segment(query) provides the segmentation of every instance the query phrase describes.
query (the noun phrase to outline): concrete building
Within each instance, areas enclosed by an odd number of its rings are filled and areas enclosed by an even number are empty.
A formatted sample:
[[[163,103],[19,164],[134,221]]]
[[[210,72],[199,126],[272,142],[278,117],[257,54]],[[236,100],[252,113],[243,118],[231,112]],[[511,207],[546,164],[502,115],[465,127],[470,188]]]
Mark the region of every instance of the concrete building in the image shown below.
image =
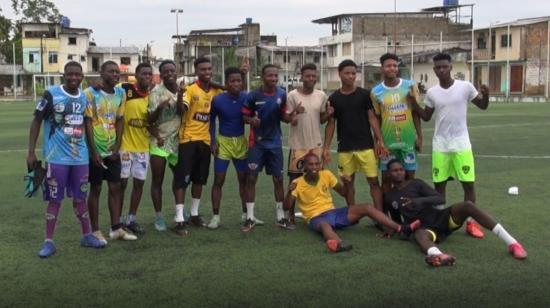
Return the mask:
[[[379,57],[386,52],[394,52],[402,58],[411,59],[411,54],[429,54],[444,50],[457,49],[466,50],[471,49],[472,11],[473,5],[447,5],[439,7],[428,8],[418,12],[372,13],[364,13],[342,14],[316,19],[311,22],[319,24],[327,24],[331,26],[331,36],[319,38],[319,45],[323,48],[325,56],[327,83],[328,90],[339,88],[339,81],[337,67],[340,62],[345,59],[352,59],[360,65],[366,76],[365,81],[360,75],[357,83],[370,86],[380,80],[379,67]],[[404,62],[401,68],[402,76],[419,80],[421,75],[428,74],[428,80],[435,80],[435,74],[426,70],[416,72],[414,64]],[[457,72],[469,77],[470,72],[466,69],[467,65],[463,65],[464,71]]]
[[[100,70],[101,64],[106,61],[111,60],[119,64],[120,70],[122,74],[133,74],[137,65],[139,64],[140,52],[138,47],[116,47],[94,46],[90,46],[87,51],[89,60],[87,63],[87,72],[94,73],[98,73]]]
[[[550,43],[550,16],[522,19],[510,22],[493,24],[489,27],[476,29],[474,33],[475,47],[474,51],[475,77],[476,84],[488,84],[492,96],[511,97],[515,99],[520,99],[525,96],[544,98],[549,98],[549,83]]]

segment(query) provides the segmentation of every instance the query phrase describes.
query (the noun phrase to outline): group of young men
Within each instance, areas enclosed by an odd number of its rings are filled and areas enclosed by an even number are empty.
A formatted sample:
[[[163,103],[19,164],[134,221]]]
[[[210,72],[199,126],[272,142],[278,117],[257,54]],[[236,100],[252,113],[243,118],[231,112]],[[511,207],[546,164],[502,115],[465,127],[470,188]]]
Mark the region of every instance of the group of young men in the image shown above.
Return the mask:
[[[522,246],[491,218],[475,206],[473,157],[466,122],[467,103],[471,101],[481,109],[488,108],[488,89],[482,85],[480,96],[471,83],[451,79],[451,58],[445,54],[434,56],[434,70],[441,83],[428,91],[422,107],[415,82],[399,78],[397,55],[385,54],[380,59],[384,80],[370,91],[356,86],[357,65],[350,59],[337,66],[342,86],[329,97],[315,88],[318,73],[314,64],[306,64],[301,68],[302,86],[288,93],[278,87],[278,67],[267,64],[261,70],[262,86],[249,93],[243,92],[243,77],[249,66],[226,69],[224,87],[212,82],[212,66],[208,58],[198,58],[194,63],[197,81],[187,86],[177,84],[176,64],[168,60],[161,63],[159,69],[162,82],[152,89],[152,67],[144,62],[136,68],[136,82],[117,85],[120,73],[116,62],[108,61],[101,66],[101,83],[80,92],[82,69],[77,62],[69,62],[65,67],[65,84],[48,89],[37,106],[31,127],[27,163],[30,169],[36,162],[35,148],[42,120],[44,124],[44,155],[47,165],[45,200],[49,201],[46,213],[46,239],[38,256],[47,257],[54,253],[53,232],[61,203],[65,195],[72,197],[75,211],[82,225],[82,246],[100,248],[108,243],[99,229],[98,203],[103,179],[108,182],[108,202],[111,218],[110,239],[134,240],[145,231],[137,222],[136,216],[149,166],[152,174],[151,193],[155,214],[154,226],[159,232],[168,229],[162,213],[162,188],[167,163],[173,173],[172,189],[175,201],[175,232],[182,237],[188,234],[188,225],[216,229],[221,225],[220,209],[223,185],[229,165],[232,161],[237,173],[242,212],[241,232],[245,233],[264,223],[255,216],[257,179],[263,168],[273,180],[277,227],[295,229],[295,202],[299,207],[305,221],[311,229],[322,234],[330,252],[348,251],[352,246],[341,239],[334,231],[355,224],[364,216],[369,216],[389,234],[413,235],[431,265],[452,265],[455,258],[440,251],[435,244],[467,221],[467,232],[476,237],[484,237],[478,225],[467,217],[472,217],[505,241],[514,257],[524,259],[527,255]],[[422,148],[421,119],[428,121],[435,113],[436,125],[433,141],[432,172],[436,191],[413,177],[417,167],[417,154]],[[202,191],[210,172],[210,155],[214,156],[214,181],[211,192],[213,215],[207,224],[199,213]],[[437,208],[445,203],[445,183],[455,177],[462,183],[465,195],[463,203],[444,209]],[[354,181],[357,170],[365,174],[374,205],[356,204]],[[288,194],[284,193],[284,161],[281,122],[289,123],[288,153]],[[328,168],[331,159],[331,145],[335,130],[337,134],[338,169],[342,185]],[[121,216],[125,188],[131,175],[133,180],[129,211],[125,221]],[[335,208],[330,191],[331,187],[345,198],[347,207]],[[184,204],[186,189],[191,184],[191,208],[187,216]],[[321,125],[326,122],[324,141],[321,136]],[[88,181],[91,185],[87,207],[86,200]],[[245,135],[245,125],[250,125],[248,140]],[[382,186],[378,179],[378,172],[382,171]]]

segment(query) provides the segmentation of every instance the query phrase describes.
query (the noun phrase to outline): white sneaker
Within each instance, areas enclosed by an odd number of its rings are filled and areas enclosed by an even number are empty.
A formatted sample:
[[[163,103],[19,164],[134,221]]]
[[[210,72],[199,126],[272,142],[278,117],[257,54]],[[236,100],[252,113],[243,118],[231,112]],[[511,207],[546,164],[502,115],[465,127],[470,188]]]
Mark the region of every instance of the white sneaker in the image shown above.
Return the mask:
[[[137,240],[138,239],[137,236],[134,235],[127,232],[122,228],[120,228],[114,231],[110,230],[109,235],[110,239],[112,240],[119,239],[129,241]]]
[[[98,230],[92,233],[95,238],[99,240],[99,241],[105,245],[107,245],[107,243],[108,243],[106,239],[100,230]]]
[[[214,230],[219,228],[220,224],[220,216],[218,215],[214,215],[211,219],[207,226],[210,229]]]
[[[256,226],[264,226],[265,224],[265,222],[261,220],[256,217],[253,218]],[[246,213],[242,213],[241,218],[241,223],[243,223],[247,220],[247,216]]]

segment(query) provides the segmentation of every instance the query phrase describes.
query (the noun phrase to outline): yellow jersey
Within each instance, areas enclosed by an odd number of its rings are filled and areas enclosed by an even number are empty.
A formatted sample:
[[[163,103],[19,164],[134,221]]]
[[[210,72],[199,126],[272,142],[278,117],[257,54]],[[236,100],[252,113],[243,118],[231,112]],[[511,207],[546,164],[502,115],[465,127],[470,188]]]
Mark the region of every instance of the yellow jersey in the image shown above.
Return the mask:
[[[210,87],[208,92],[204,91],[199,85],[199,80],[187,88],[183,100],[188,109],[184,116],[179,134],[180,139],[180,143],[184,143],[192,141],[202,141],[208,145],[210,145],[210,134],[209,130],[210,118],[210,114],[212,99],[217,95],[223,92],[223,90]]]
[[[149,93],[139,91],[136,85],[131,83],[124,83],[120,85],[126,91],[126,101],[122,108],[124,120],[121,149],[130,152],[149,152],[149,134],[147,130],[148,100]]]
[[[334,206],[330,189],[331,190],[338,183],[337,178],[328,170],[321,170],[319,173],[319,181],[314,185],[308,183],[303,176],[302,176],[292,182],[296,183],[296,187],[291,193],[297,200],[300,209],[307,224],[313,218],[327,211],[334,209]]]

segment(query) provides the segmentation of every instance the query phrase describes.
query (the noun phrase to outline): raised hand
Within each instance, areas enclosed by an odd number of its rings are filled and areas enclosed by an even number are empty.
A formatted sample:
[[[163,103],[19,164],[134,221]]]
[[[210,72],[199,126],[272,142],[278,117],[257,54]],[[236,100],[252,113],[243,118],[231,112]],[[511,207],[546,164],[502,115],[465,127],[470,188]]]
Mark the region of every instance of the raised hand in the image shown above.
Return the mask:
[[[305,113],[305,109],[302,105],[302,102],[300,102],[295,109],[296,114],[298,114]]]

